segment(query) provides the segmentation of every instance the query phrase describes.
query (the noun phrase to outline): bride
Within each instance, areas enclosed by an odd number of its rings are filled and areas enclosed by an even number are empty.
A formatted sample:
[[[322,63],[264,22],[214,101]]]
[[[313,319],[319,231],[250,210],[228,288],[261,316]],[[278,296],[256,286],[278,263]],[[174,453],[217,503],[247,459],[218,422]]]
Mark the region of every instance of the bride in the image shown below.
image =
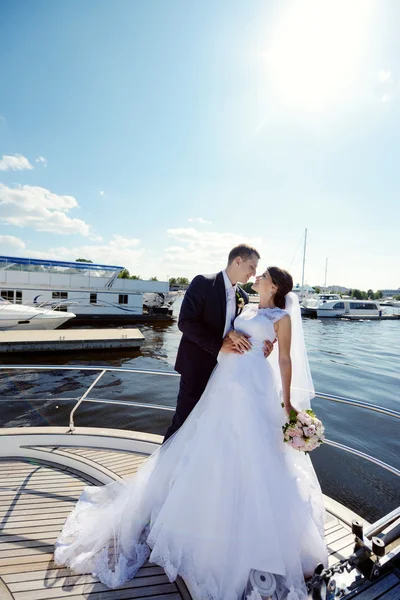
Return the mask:
[[[309,457],[283,443],[282,426],[290,409],[307,409],[314,394],[304,342],[298,299],[291,291],[293,284],[290,274],[276,267],[269,267],[256,281],[253,289],[259,293],[261,303],[246,305],[236,319],[230,335],[239,353],[223,354],[200,400],[180,430],[150,456],[134,477],[124,483],[116,482],[102,487],[87,487],[67,520],[56,544],[55,561],[80,573],[92,573],[111,589],[133,578],[146,559],[163,567],[171,582],[179,575],[183,577],[195,598],[201,600],[238,600],[242,597],[260,598],[258,588],[252,584],[256,571],[274,574],[275,584],[287,600],[303,600],[307,598],[304,576],[311,575],[317,564],[328,562],[324,539],[324,510],[322,494]],[[278,347],[267,361],[263,354],[263,341],[276,339]]]

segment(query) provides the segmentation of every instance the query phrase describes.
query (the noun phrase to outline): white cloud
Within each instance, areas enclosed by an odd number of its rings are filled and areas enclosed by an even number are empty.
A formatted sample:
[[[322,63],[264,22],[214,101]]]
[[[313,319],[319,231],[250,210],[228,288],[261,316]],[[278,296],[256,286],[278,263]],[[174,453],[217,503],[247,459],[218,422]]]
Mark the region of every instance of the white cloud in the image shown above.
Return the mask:
[[[140,245],[140,240],[136,238],[125,238],[122,236],[118,235],[114,235],[110,243],[110,247],[115,248],[125,249],[129,249],[133,247],[136,247]]]
[[[5,251],[8,251],[8,249],[18,249],[18,250],[26,248],[26,244],[21,239],[14,236],[4,235],[0,235],[0,247],[5,249]]]
[[[189,277],[201,272],[214,272],[225,267],[229,252],[236,244],[245,243],[253,246],[260,252],[263,264],[267,255],[267,250],[261,238],[252,238],[235,233],[206,232],[191,228],[180,228],[167,230],[168,236],[174,240],[175,244],[165,248],[163,262],[165,270],[177,272]],[[276,251],[269,245],[268,254],[276,256]]]
[[[98,242],[103,241],[103,237],[99,235],[92,232],[88,237],[91,241]]]
[[[42,156],[39,156],[36,160],[36,161],[34,162],[43,164],[44,167],[47,167],[48,162],[47,159]]]
[[[253,245],[261,251],[261,239],[251,239],[233,233],[205,232],[189,229],[172,229],[167,232],[172,243],[160,253],[155,254],[142,247],[139,239],[115,235],[107,243],[77,245],[73,247],[54,247],[45,252],[24,250],[24,254],[36,258],[52,258],[56,260],[74,260],[81,256],[90,259],[96,263],[124,266],[132,273],[146,278],[156,274],[160,279],[166,279],[167,273],[173,276],[185,276],[192,277],[198,273],[215,272],[225,267],[228,254],[232,247],[241,242],[246,242]]]
[[[192,223],[205,224],[211,224],[211,221],[206,220],[201,217],[197,217],[199,218],[190,218],[189,217],[188,222]]]
[[[140,239],[115,235],[103,243],[92,243],[86,240],[81,244],[70,246],[54,246],[43,251],[36,251],[31,249],[32,244],[10,236],[0,236],[0,252],[36,258],[74,261],[79,257],[90,258],[93,262],[108,265],[119,265],[127,268],[131,274],[141,275],[144,280],[155,274],[160,280],[166,280],[168,276],[185,276],[191,278],[199,273],[215,273],[225,267],[229,250],[238,243],[246,242],[256,247],[261,255],[258,272],[261,272],[267,265],[276,264],[290,270],[296,283],[300,282],[302,261],[300,255],[295,264],[289,263],[292,257],[293,239],[286,238],[282,243],[278,240],[275,245],[268,238],[252,238],[234,233],[206,233],[192,229],[169,230],[170,245],[155,250],[153,243],[149,248],[142,247]],[[363,248],[358,240],[354,248],[350,247],[353,261],[350,267],[346,269],[349,248],[342,252],[338,250],[329,262],[328,275],[328,285],[336,284],[363,289],[377,289],[398,286],[398,282],[393,281],[393,273],[397,273],[398,256],[394,242],[391,251],[387,246],[373,258],[368,253],[368,241]],[[325,267],[325,255],[321,256],[321,248],[324,244],[324,233],[309,238],[305,281],[311,285],[321,285],[324,279]],[[350,226],[344,233],[351,239]],[[371,273],[377,274],[371,281]]]
[[[34,169],[27,158],[19,154],[12,155],[14,156],[4,155],[0,160],[0,171],[4,171],[13,170],[13,171],[20,170],[29,170]]]
[[[139,250],[140,240],[133,238],[126,238],[116,235],[107,244],[89,245],[91,244],[73,247],[55,247],[46,252],[36,251],[25,251],[25,254],[35,258],[51,258],[55,260],[69,260],[73,261],[80,257],[84,257],[100,264],[124,266],[133,274],[141,274],[140,270],[141,262],[144,252],[143,248]]]
[[[381,99],[382,102],[385,103],[390,102],[391,100],[391,95],[389,94],[384,94]]]
[[[377,77],[379,82],[384,83],[390,80],[391,78],[391,73],[390,71],[386,71],[382,69],[378,74]]]
[[[104,196],[104,192],[105,193],[102,189],[99,193],[100,196]]]
[[[38,231],[62,234],[79,234],[85,236],[92,236],[91,227],[82,220],[69,217],[66,213],[79,206],[76,200],[73,196],[58,195],[38,186],[19,186],[14,189],[0,183],[0,221],[19,227],[29,226]]]

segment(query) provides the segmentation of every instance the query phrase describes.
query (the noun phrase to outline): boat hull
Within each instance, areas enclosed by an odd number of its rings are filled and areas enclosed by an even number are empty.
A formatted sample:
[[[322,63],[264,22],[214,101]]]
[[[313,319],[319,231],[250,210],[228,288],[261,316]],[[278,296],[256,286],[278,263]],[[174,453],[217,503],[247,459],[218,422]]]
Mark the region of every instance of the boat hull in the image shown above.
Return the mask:
[[[315,318],[317,318],[317,310],[314,308],[309,308],[301,306],[301,313],[302,317]]]
[[[175,319],[172,315],[172,311],[165,313],[159,313],[152,311],[149,313],[138,314],[116,315],[109,314],[103,315],[83,314],[77,315],[75,319],[69,321],[62,325],[62,329],[69,328],[87,326],[97,327],[100,326],[122,326],[131,324],[150,323],[172,323]]]
[[[50,319],[33,319],[21,322],[16,320],[7,320],[6,323],[1,323],[0,330],[6,331],[9,330],[53,330],[58,328],[65,324],[73,318],[71,316],[65,317]]]
[[[22,305],[9,304],[0,309],[0,330],[6,331],[11,330],[53,330],[58,328],[75,318],[75,314],[71,312],[43,310],[40,310]]]

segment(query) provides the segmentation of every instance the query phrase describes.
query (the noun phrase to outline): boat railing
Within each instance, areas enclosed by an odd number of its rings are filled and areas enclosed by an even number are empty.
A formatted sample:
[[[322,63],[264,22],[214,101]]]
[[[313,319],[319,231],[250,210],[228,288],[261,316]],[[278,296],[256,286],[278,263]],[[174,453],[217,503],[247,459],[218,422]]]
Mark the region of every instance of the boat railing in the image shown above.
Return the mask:
[[[92,306],[101,307],[113,307],[118,306],[118,303],[115,303],[104,300],[98,301],[95,305],[91,304],[86,297],[78,298],[66,299],[51,299],[43,301],[39,304],[31,304],[27,305],[39,309],[46,309],[56,310],[60,307],[66,306],[71,307],[94,307]]]
[[[130,406],[150,410],[167,411],[174,412],[175,408],[170,406],[131,401],[125,401],[97,398],[87,398],[106,373],[127,373],[142,374],[160,377],[171,377],[180,378],[179,374],[175,372],[117,367],[92,366],[34,365],[0,365],[0,372],[5,371],[89,371],[98,375],[82,395],[77,398],[65,398],[65,400],[75,400],[75,404],[69,415],[69,433],[73,433],[75,429],[74,416],[80,405],[84,402]],[[381,406],[340,396],[316,392],[315,397],[327,401],[345,404],[358,408],[387,416],[396,419],[400,419],[400,412]],[[325,439],[325,444],[363,459],[395,475],[400,478],[400,470],[379,459],[359,450],[332,440]]]

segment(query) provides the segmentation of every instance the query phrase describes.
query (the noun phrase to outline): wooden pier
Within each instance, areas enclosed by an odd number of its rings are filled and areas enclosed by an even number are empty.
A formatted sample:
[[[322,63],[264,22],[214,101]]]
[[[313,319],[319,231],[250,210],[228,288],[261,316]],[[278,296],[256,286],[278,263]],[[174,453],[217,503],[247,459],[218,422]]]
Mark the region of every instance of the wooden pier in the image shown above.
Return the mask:
[[[115,350],[140,348],[145,339],[142,333],[136,328],[107,328],[102,329],[82,329],[60,330],[42,330],[0,331],[0,353],[58,352],[66,352],[82,350]]]

